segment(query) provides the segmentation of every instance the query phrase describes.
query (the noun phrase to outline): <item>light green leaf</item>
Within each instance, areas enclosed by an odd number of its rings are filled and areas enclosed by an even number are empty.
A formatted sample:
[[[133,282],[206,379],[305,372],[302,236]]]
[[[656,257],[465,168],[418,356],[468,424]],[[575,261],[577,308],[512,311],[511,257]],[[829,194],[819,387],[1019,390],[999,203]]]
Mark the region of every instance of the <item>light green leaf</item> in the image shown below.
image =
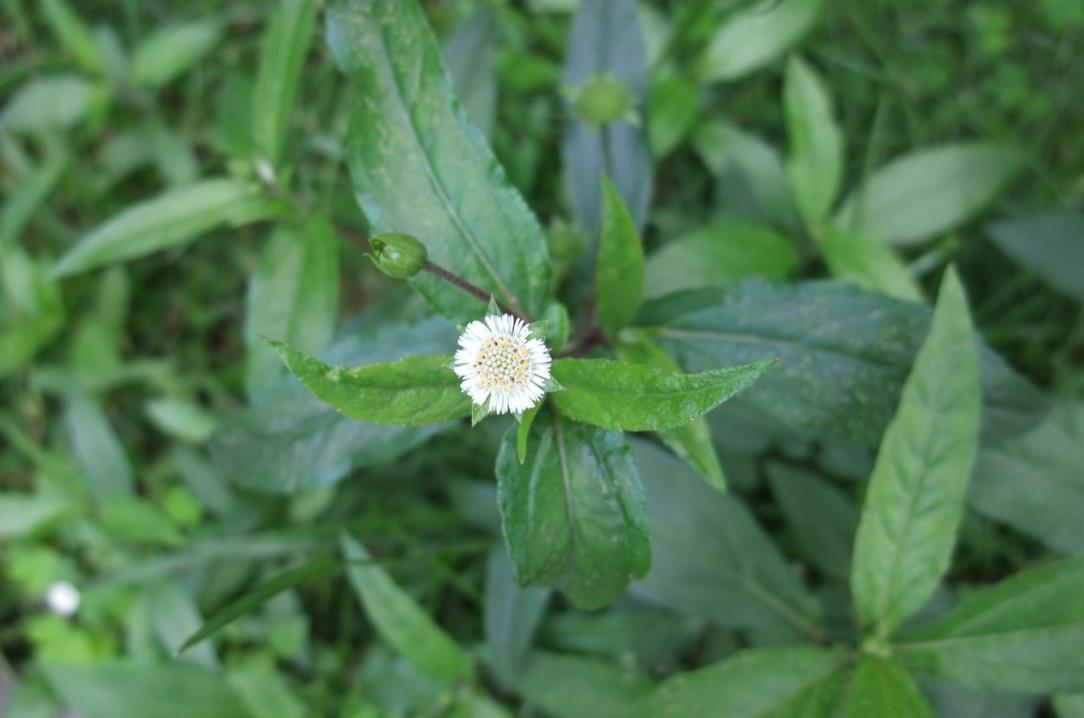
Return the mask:
[[[497,86],[496,62],[498,39],[498,28],[494,12],[489,9],[482,9],[460,24],[444,43],[442,50],[443,58],[454,83],[456,92],[466,110],[467,116],[482,132],[487,138],[491,136],[496,114]]]
[[[455,99],[435,41],[417,0],[341,0],[328,9],[328,42],[339,67],[351,80],[361,104],[355,110],[348,133],[348,155],[356,195],[374,234],[397,232],[414,235],[426,245],[431,261],[492,293],[515,310],[535,317],[541,314],[549,287],[549,262],[542,228],[515,188],[511,186],[478,130],[469,124]],[[457,319],[471,318],[482,308],[476,298],[425,272],[410,281],[439,310]]]
[[[539,706],[556,718],[627,718],[636,700],[651,690],[652,684],[649,678],[635,669],[587,657],[536,651],[530,655],[522,673],[512,686],[531,704]]]
[[[644,293],[649,298],[659,297],[679,290],[723,285],[758,276],[774,279],[783,279],[792,274],[799,264],[798,253],[791,241],[764,226],[726,220],[711,223],[665,244],[648,257]]]
[[[257,185],[231,179],[211,179],[173,190],[127,209],[98,227],[86,236],[53,266],[53,275],[62,277],[186,244],[206,232],[225,224],[237,226],[272,217],[281,212],[281,205],[266,196]]]
[[[775,360],[691,374],[603,359],[568,359],[554,360],[551,374],[565,389],[551,395],[552,400],[568,418],[614,430],[639,431],[666,429],[681,426],[704,414],[752,384],[775,364]]]
[[[46,20],[61,46],[76,62],[82,70],[95,74],[101,74],[105,68],[105,61],[100,46],[85,23],[72,9],[65,0],[43,0],[41,7]]]
[[[854,232],[829,226],[818,239],[818,246],[826,264],[834,277],[895,298],[917,302],[923,302],[922,292],[906,265],[894,251],[879,241]]]
[[[338,234],[323,218],[315,218],[300,230],[280,228],[268,241],[258,266],[250,279],[247,296],[244,334],[248,350],[246,380],[246,388],[250,398],[283,377],[282,364],[264,338],[279,339],[311,354],[323,351],[334,335],[339,291]]]
[[[1060,695],[1054,698],[1054,706],[1059,718],[1084,718],[1084,693]]]
[[[604,176],[602,181],[603,193],[602,225],[596,267],[596,296],[599,315],[602,326],[611,336],[630,323],[635,316],[643,295],[644,271],[644,257],[641,239],[621,196],[609,178]]]
[[[146,414],[157,428],[183,441],[194,443],[203,443],[211,437],[218,423],[218,418],[194,402],[174,397],[160,397],[147,402],[145,406]]]
[[[893,647],[895,659],[909,667],[981,689],[1041,693],[1084,691],[1084,611],[1084,556],[1045,565],[1015,575],[962,601],[960,605],[933,623],[903,634]]]
[[[653,80],[649,95],[649,119],[647,126],[650,144],[654,155],[659,158],[666,156],[684,140],[692,129],[697,119],[698,101],[697,88],[689,78],[680,74],[672,74]]]
[[[160,29],[141,42],[134,50],[132,60],[132,80],[138,85],[155,88],[165,85],[185,72],[203,58],[218,42],[221,36],[221,28],[216,22],[200,21]]]
[[[490,664],[495,673],[505,682],[510,682],[520,673],[539,624],[542,619],[551,594],[550,589],[538,587],[522,588],[515,583],[513,565],[504,544],[497,544],[491,552],[487,563],[483,620]]]
[[[72,508],[69,503],[57,497],[37,494],[22,494],[3,491],[0,495],[0,540],[16,538],[33,532],[53,522]]]
[[[92,494],[100,502],[131,495],[134,490],[132,468],[125,451],[108,418],[97,404],[83,393],[74,393],[67,399],[64,415],[65,424],[77,463],[85,476]]]
[[[977,451],[981,401],[975,340],[964,291],[954,269],[945,274],[930,330],[906,382],[897,412],[885,433],[869,485],[856,539],[851,585],[857,612],[867,630],[883,639],[930,598],[949,565],[963,511],[965,493]]]
[[[528,442],[528,461],[522,465],[517,461],[514,432],[507,433],[497,458],[498,496],[504,533],[516,571],[516,580],[521,586],[546,585],[559,589],[576,605],[587,610],[608,604],[626,587],[630,579],[645,575],[651,561],[643,494],[638,474],[622,435],[563,420],[555,411],[536,418]]]
[[[175,580],[167,579],[146,587],[147,603],[151,621],[162,645],[170,655],[178,655],[182,644],[188,636],[198,629],[202,621],[198,606],[192,592]],[[219,664],[214,648],[210,643],[205,643],[186,653],[184,659],[211,668],[217,668]]]
[[[776,60],[797,43],[812,27],[820,16],[823,0],[768,0],[737,11],[716,31],[699,65],[699,77],[702,82],[733,81]]]
[[[408,660],[420,671],[431,678],[455,680],[468,678],[473,671],[469,658],[447,633],[428,616],[413,598],[394,582],[385,569],[376,564],[368,563],[370,556],[361,543],[344,533],[340,541],[344,559],[351,563],[347,570],[351,585],[377,631],[386,642]]]
[[[184,543],[184,537],[167,515],[153,503],[134,496],[119,496],[110,499],[103,504],[99,518],[102,528],[109,534],[123,541],[171,547],[178,547]]]
[[[516,440],[517,452],[517,456],[521,464],[525,462],[527,454],[527,443],[533,423],[538,413],[544,405],[542,401],[524,413],[517,427],[517,436]]]
[[[851,682],[847,698],[846,709],[846,718],[934,718],[930,708],[920,690],[906,670],[890,661],[877,658],[863,657]]]
[[[222,674],[192,664],[180,662],[160,665],[117,662],[104,662],[91,665],[45,663],[41,666],[46,677],[66,704],[88,718],[113,718],[138,715],[142,718],[246,718],[249,714]]]
[[[228,680],[245,705],[251,716],[263,718],[305,718],[309,715],[304,704],[291,688],[283,674],[276,666],[273,659],[268,656],[258,654],[244,658],[238,665],[231,667],[228,673]]]
[[[55,75],[36,79],[25,85],[10,99],[0,115],[0,127],[10,132],[38,132],[49,129],[68,129],[80,122],[89,111],[95,91],[94,86],[84,78],[74,75]]]
[[[313,35],[313,27],[317,6],[315,0],[281,0],[264,33],[252,107],[252,133],[256,147],[273,168],[279,165],[289,126],[289,121],[300,77]]]
[[[410,357],[391,363],[365,365],[355,368],[331,367],[287,344],[271,342],[289,371],[315,396],[349,418],[383,424],[418,425],[470,416],[471,402],[459,387],[459,378],[447,366],[448,356],[426,356]]]
[[[841,130],[835,120],[831,95],[814,69],[799,57],[793,57],[787,64],[784,85],[784,105],[790,149],[787,167],[788,178],[798,206],[808,227],[817,227],[828,213],[834,203],[842,181],[844,144]]]
[[[1015,175],[1021,166],[1021,155],[1017,150],[999,145],[974,142],[945,145],[914,152],[891,162],[877,171],[860,187],[853,192],[837,215],[836,224],[865,236],[874,237],[890,244],[904,246],[921,243],[970,219],[998,194]]]
[[[842,686],[844,674],[841,668],[844,658],[842,651],[806,646],[746,650],[725,661],[668,679],[635,707],[631,714],[635,718],[688,718],[692,716],[740,716],[744,718],[818,718],[829,715]]]

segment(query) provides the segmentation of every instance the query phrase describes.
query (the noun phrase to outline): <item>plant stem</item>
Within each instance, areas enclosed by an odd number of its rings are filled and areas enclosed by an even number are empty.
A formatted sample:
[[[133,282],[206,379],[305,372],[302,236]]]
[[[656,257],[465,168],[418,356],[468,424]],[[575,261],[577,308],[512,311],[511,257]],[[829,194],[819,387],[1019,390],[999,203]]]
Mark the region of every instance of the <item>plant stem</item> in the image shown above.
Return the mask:
[[[427,261],[423,269],[464,291],[486,302],[494,295],[441,267],[431,261]],[[510,308],[502,302],[497,301],[497,305],[502,312],[513,315],[529,324],[529,319],[518,312]]]

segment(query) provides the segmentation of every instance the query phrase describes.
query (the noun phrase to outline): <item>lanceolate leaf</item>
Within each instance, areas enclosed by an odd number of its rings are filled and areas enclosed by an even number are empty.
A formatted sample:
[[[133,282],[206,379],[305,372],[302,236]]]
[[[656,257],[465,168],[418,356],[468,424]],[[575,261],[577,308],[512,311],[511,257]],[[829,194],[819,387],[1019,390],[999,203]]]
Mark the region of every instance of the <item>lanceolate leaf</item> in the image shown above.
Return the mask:
[[[615,430],[640,431],[666,429],[684,425],[714,408],[750,385],[776,363],[771,359],[752,364],[691,374],[603,359],[559,359],[552,364],[552,375],[565,389],[552,395],[552,399],[568,418]]]
[[[818,247],[833,276],[841,280],[852,282],[862,287],[900,299],[917,302],[923,301],[922,292],[902,259],[891,249],[878,240],[834,227],[826,227],[818,240]]]
[[[1084,556],[1045,565],[1013,576],[995,586],[968,597],[959,606],[931,624],[904,634],[893,648],[897,660],[910,667],[982,689],[1039,693],[1084,691],[1084,611]]]
[[[803,217],[808,226],[816,227],[832,207],[841,183],[843,172],[843,140],[841,131],[834,117],[831,97],[823,82],[812,67],[796,56],[787,64],[784,88],[784,101],[790,150],[787,170],[789,182]]]
[[[807,646],[747,650],[725,661],[669,679],[639,703],[632,712],[633,718],[688,718],[692,716],[740,716],[744,718],[816,718],[830,714],[845,677],[842,667],[845,659],[843,652]]]
[[[641,240],[629,212],[616,188],[608,178],[603,177],[603,216],[596,270],[596,293],[599,316],[603,327],[612,336],[630,323],[635,316],[642,298],[645,268],[643,250]]]
[[[315,0],[281,0],[264,35],[259,69],[253,99],[252,128],[256,145],[273,167],[278,166],[286,137],[290,115],[305,58],[313,36],[313,25],[317,6]]]
[[[846,705],[846,718],[932,718],[932,712],[921,691],[906,670],[888,660],[868,657],[864,657],[860,662],[849,688]]]
[[[517,456],[514,431],[507,433],[497,459],[498,496],[504,530],[519,585],[548,585],[559,589],[575,604],[583,609],[597,608],[611,602],[633,578],[641,577],[650,567],[651,558],[643,492],[638,473],[622,435],[562,419],[556,412],[544,411],[534,422],[528,441],[527,462],[521,465]]]
[[[963,511],[965,492],[977,452],[980,415],[980,387],[974,337],[964,291],[953,269],[945,277],[929,332],[905,385],[899,407],[884,436],[870,482],[856,539],[851,585],[858,614],[867,630],[884,638],[930,598],[949,565]]]
[[[432,678],[454,680],[468,678],[473,671],[469,658],[448,634],[430,618],[412,597],[395,583],[383,567],[375,564],[365,564],[370,558],[369,553],[361,543],[345,533],[341,536],[342,555],[351,564],[347,570],[351,585],[377,631],[393,648],[407,659],[422,673]]]
[[[139,85],[156,88],[166,84],[186,71],[212,49],[221,37],[221,27],[213,21],[200,21],[163,28],[153,33],[139,44],[133,52],[131,73],[133,81]]]
[[[54,265],[53,272],[55,276],[66,276],[185,244],[212,229],[225,224],[236,226],[275,216],[282,211],[281,204],[267,197],[257,185],[233,179],[210,179],[170,191],[156,198],[131,207],[92,231]]]
[[[823,0],[781,0],[777,2],[756,2],[736,12],[716,32],[700,64],[700,76],[703,81],[735,80],[779,58],[811,29],[821,13]]]
[[[330,366],[288,345],[273,340],[273,345],[288,368],[314,395],[349,418],[384,424],[419,425],[463,417],[471,414],[471,403],[459,387],[459,380],[447,364],[448,356],[408,357],[397,362],[366,365],[352,369]]]
[[[778,357],[781,362],[739,399],[792,427],[816,434],[842,437],[875,447],[895,409],[904,380],[929,327],[930,311],[922,305],[895,300],[848,285],[813,281],[785,287],[752,280],[740,286],[683,292],[645,305],[636,323],[643,327],[660,327],[658,342],[690,372]],[[995,353],[982,346],[979,359],[983,382],[985,437],[999,439],[1026,432],[1046,414],[1046,401],[1026,380],[1011,371]]]
[[[468,122],[452,93],[450,81],[442,66],[439,49],[417,0],[339,0],[328,9],[328,41],[340,69],[352,80],[359,100],[348,133],[348,155],[357,198],[374,234],[396,232],[411,234],[425,243],[432,261],[490,292],[509,306],[537,317],[541,312],[550,281],[545,239],[539,223],[497,163],[479,131]],[[483,308],[476,298],[424,272],[410,281],[441,311],[457,318],[471,318]]]

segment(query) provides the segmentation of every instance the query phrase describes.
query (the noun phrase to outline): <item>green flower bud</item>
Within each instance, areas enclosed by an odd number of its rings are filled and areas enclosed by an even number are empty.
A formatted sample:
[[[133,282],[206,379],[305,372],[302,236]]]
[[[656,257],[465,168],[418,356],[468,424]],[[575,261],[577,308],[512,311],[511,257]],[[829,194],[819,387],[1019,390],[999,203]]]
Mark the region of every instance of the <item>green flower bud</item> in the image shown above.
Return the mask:
[[[398,279],[407,279],[420,272],[427,262],[427,251],[424,245],[412,236],[401,234],[386,234],[371,238],[370,243],[372,250],[370,256],[376,267],[389,276]]]
[[[635,100],[633,94],[626,84],[612,74],[592,76],[587,83],[570,91],[568,95],[576,115],[582,120],[592,126],[597,128],[619,120],[625,120],[635,124],[639,121],[634,108]]]

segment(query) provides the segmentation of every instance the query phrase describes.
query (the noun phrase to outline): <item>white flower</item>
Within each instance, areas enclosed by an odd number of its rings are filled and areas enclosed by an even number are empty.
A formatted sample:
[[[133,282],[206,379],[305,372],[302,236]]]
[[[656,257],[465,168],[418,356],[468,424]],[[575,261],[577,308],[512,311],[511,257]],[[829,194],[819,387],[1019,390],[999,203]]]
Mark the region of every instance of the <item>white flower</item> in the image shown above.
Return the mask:
[[[471,321],[459,338],[459,349],[455,355],[454,371],[462,379],[461,388],[476,405],[483,406],[489,399],[489,411],[496,414],[521,413],[535,406],[545,394],[544,387],[550,378],[551,359],[548,348],[540,339],[532,338],[529,326],[520,319],[508,314],[487,316],[484,321]]]
[[[50,611],[61,616],[72,616],[77,610],[81,601],[80,592],[71,584],[64,581],[53,583],[47,590],[45,601]]]

